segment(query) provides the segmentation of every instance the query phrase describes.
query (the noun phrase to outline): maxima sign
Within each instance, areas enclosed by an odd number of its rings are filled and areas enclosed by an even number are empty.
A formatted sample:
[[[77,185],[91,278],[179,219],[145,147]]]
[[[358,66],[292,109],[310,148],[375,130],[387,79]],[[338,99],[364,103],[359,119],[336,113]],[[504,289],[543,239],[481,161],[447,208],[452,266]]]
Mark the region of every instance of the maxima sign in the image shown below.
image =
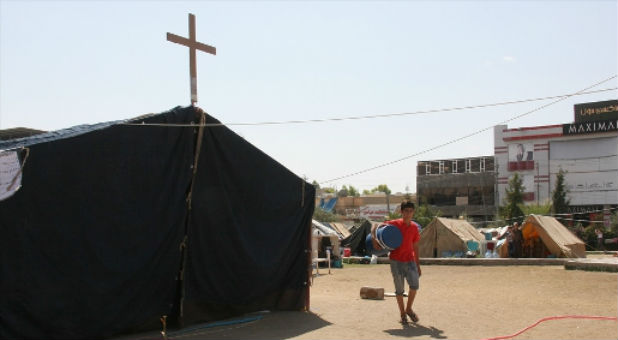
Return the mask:
[[[569,124],[563,124],[563,135],[587,134],[609,132],[614,131],[618,131],[618,118],[613,120],[597,121],[582,122]]]

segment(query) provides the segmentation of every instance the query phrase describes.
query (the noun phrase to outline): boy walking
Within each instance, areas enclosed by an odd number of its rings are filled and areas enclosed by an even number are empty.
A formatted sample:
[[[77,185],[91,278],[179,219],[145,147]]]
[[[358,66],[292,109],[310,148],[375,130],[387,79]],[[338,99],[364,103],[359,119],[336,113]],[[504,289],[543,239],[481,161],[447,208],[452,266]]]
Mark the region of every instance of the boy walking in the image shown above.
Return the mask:
[[[400,247],[390,252],[390,267],[395,287],[395,293],[402,323],[407,323],[408,316],[414,322],[418,322],[419,318],[412,308],[417,291],[419,288],[419,278],[421,274],[420,262],[418,255],[418,242],[420,239],[419,228],[415,222],[411,221],[414,215],[414,203],[404,201],[401,205],[402,218],[384,222],[398,228],[402,235],[402,242]],[[382,249],[377,242],[376,228],[378,227],[373,226],[371,231],[373,244],[374,249]],[[407,282],[409,287],[407,303],[404,308],[404,278]]]

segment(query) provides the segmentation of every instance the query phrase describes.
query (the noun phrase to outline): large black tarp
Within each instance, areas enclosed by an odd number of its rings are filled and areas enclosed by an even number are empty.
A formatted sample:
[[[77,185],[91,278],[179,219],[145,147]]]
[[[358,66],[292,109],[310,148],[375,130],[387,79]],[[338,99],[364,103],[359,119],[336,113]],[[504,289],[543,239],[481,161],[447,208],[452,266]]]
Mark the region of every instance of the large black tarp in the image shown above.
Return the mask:
[[[199,128],[164,125],[198,123],[201,110],[188,106],[130,121],[147,124],[137,126],[114,122],[47,133],[23,139],[0,142],[0,149],[18,151],[23,162],[22,187],[12,196],[0,202],[0,338],[101,338],[159,327],[159,318],[164,315],[179,319],[180,324],[212,320],[247,312],[266,309],[303,309],[307,292],[307,249],[314,203],[314,188],[225,126],[211,126],[204,129],[196,175],[192,171]],[[186,199],[191,187],[193,191],[190,206]],[[208,115],[206,123],[219,123]]]
[[[370,256],[371,254],[366,248],[365,244],[366,240],[366,236],[371,233],[372,222],[369,220],[364,220],[359,227],[354,230],[351,235],[341,241],[342,246],[350,248],[352,256]]]

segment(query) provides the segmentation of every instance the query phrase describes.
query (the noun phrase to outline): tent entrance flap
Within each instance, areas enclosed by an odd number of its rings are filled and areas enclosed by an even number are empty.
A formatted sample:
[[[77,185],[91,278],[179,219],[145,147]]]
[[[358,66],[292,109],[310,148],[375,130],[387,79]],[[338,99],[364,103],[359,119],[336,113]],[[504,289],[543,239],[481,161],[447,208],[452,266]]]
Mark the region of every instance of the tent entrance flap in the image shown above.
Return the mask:
[[[586,257],[585,246],[584,242],[576,236],[556,219],[549,216],[529,215],[522,224],[522,233],[524,236],[524,243],[530,240],[537,240],[533,242],[541,242],[546,249],[545,253],[540,253],[537,248],[535,253],[534,243],[530,256],[537,257],[546,257],[548,256],[574,258],[582,258]]]

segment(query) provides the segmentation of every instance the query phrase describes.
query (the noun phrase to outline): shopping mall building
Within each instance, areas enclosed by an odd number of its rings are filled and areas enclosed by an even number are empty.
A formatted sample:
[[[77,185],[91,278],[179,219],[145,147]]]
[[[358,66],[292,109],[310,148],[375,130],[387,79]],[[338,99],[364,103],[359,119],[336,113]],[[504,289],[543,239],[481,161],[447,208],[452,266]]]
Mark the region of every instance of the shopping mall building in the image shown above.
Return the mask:
[[[550,202],[559,169],[565,170],[565,185],[569,192],[567,196],[570,200],[570,208],[572,213],[583,214],[604,211],[609,220],[609,209],[618,206],[618,100],[579,104],[574,106],[574,123],[508,129],[507,125],[494,126],[494,154],[495,154],[498,202],[504,202],[509,179],[517,172],[522,179],[525,190],[524,199],[526,203],[534,203],[541,204]]]
[[[465,214],[477,220],[490,219],[491,215],[495,216],[497,206],[504,205],[509,181],[516,172],[522,178],[525,189],[524,204],[545,204],[551,201],[552,192],[555,188],[556,176],[561,168],[565,173],[565,183],[572,213],[591,218],[590,214],[600,213],[608,225],[610,210],[618,208],[618,100],[577,104],[574,107],[574,123],[508,129],[507,125],[494,126],[494,156],[473,157],[456,160],[419,161],[417,167],[417,197],[451,215]],[[458,166],[460,162],[466,167]],[[475,167],[476,162],[481,166]]]

